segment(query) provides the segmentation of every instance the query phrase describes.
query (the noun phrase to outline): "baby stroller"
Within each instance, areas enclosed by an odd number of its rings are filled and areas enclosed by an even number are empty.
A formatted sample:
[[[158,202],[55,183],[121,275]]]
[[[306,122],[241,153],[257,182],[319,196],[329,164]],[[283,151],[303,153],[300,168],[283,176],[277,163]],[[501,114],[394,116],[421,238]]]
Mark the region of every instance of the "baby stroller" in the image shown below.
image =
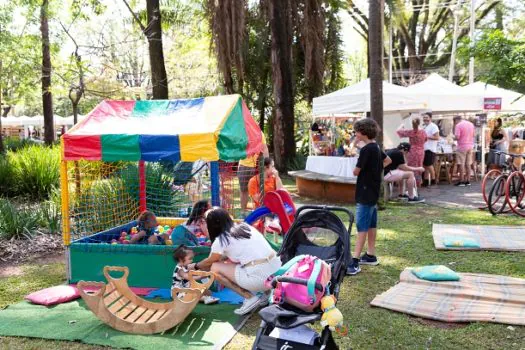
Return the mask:
[[[282,246],[278,253],[283,264],[297,255],[306,254],[317,256],[332,265],[332,275],[329,288],[332,295],[338,296],[341,284],[345,275],[346,267],[351,257],[350,250],[350,233],[354,218],[350,211],[341,207],[317,206],[303,206],[297,211],[294,223],[284,238]],[[313,345],[305,344],[289,340],[281,339],[271,332],[276,328],[286,330],[320,320],[323,313],[319,308],[313,312],[309,313],[285,304],[271,304],[258,312],[262,319],[252,350],[311,349],[338,349],[329,328],[325,327],[320,335],[315,340]],[[339,217],[333,213],[339,211],[348,215],[349,223],[347,229]]]

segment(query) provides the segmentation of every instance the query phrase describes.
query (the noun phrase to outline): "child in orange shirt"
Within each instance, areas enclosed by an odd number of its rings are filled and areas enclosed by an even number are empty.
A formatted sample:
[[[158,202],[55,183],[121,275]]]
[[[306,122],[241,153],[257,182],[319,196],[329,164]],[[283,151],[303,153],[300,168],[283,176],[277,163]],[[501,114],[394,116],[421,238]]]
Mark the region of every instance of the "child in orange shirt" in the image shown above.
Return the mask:
[[[264,160],[264,193],[266,193],[284,188],[278,172],[274,166],[274,162],[271,158],[267,157]],[[257,208],[261,205],[262,201],[260,190],[260,175],[254,175],[249,181],[248,186],[248,191],[250,196],[254,201]]]

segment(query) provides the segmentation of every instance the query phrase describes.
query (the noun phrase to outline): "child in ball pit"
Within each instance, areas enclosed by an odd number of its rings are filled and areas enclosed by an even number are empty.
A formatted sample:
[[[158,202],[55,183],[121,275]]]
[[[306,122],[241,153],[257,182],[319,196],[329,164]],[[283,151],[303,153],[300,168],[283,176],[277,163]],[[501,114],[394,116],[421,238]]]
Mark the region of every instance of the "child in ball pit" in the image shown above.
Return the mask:
[[[158,224],[155,214],[149,211],[143,211],[139,216],[137,220],[138,222],[137,234],[133,235],[130,240],[130,244],[148,244],[153,245],[166,244],[166,241],[169,240],[169,235],[165,233],[155,235],[155,229],[157,228]]]

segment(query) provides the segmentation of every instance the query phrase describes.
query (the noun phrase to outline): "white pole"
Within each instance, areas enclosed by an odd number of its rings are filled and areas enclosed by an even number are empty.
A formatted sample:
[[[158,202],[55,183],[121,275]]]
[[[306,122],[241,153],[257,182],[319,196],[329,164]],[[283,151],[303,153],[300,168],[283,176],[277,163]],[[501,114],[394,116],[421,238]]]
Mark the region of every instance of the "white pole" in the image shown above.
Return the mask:
[[[390,19],[389,38],[389,83],[392,83],[393,71],[393,30],[392,19]]]
[[[457,45],[457,41],[458,21],[458,17],[461,4],[461,0],[459,0],[454,10],[454,19],[453,40],[452,50],[451,54],[449,70],[449,81],[452,82],[453,80],[454,75],[455,71],[455,60]]]
[[[474,41],[475,21],[475,4],[476,0],[471,0],[470,29],[470,43],[471,49],[474,45]],[[470,84],[474,83],[474,57],[472,56],[470,57],[469,66],[469,82]]]
[[[487,128],[484,124],[482,127],[481,144],[481,175],[483,179],[483,177],[485,173],[485,152],[486,142],[485,138],[487,130]]]

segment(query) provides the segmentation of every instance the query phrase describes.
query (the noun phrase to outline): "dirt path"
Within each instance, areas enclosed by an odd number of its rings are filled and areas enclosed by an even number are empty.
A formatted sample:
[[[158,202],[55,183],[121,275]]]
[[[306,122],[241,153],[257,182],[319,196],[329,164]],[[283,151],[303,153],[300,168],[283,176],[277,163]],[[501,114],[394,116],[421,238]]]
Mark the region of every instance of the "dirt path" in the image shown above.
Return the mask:
[[[0,263],[0,278],[5,278],[15,276],[19,276],[23,274],[23,268],[25,265],[32,264],[44,265],[58,263],[64,263],[65,261],[64,252],[52,252],[48,255],[34,257],[29,260],[22,263],[15,263],[11,262],[5,263]]]

